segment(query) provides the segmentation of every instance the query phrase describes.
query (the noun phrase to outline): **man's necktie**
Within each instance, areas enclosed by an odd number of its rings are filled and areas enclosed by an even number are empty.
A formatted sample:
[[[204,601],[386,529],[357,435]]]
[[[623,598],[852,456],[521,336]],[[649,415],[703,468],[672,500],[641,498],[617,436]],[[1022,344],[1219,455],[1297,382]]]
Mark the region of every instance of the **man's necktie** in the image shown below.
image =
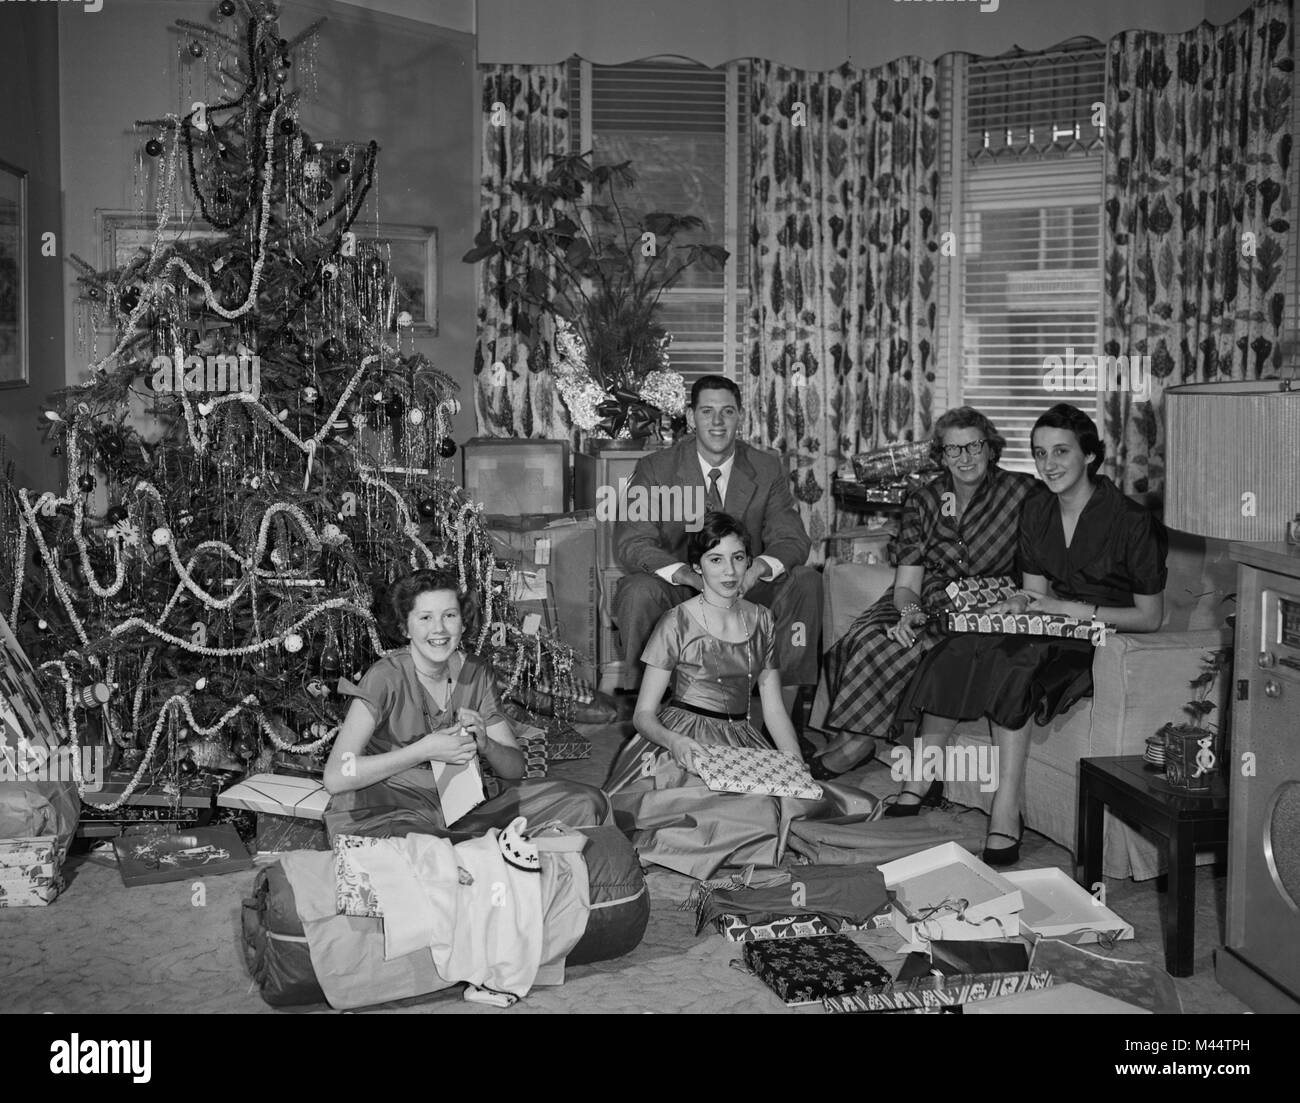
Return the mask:
[[[711,468],[708,474],[709,485],[706,495],[706,510],[722,512],[723,505],[719,491],[718,483],[722,472],[719,468]]]

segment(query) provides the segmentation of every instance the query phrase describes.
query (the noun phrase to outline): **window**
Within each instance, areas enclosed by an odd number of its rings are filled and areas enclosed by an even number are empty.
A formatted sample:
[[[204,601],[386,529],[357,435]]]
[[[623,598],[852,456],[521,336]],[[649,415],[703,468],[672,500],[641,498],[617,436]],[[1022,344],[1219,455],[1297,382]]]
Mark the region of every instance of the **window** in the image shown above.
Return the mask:
[[[1002,463],[1010,469],[1033,470],[1028,438],[1034,419],[1053,402],[1069,401],[1093,413],[1098,395],[1047,389],[1045,358],[1097,354],[1100,344],[1102,258],[1100,234],[1103,193],[1103,142],[1093,105],[1104,100],[1105,48],[1091,43],[1042,54],[979,60],[956,54],[943,59],[943,109],[947,121],[941,167],[944,177],[941,224],[956,231],[954,261],[940,290],[940,317],[948,320],[940,336],[940,360],[948,371],[947,405],[971,404],[989,415],[1009,442]]]
[[[748,146],[748,65],[737,61],[715,70],[671,58],[605,67],[574,58],[569,63],[571,98],[580,108],[572,113],[571,150],[593,150],[596,164],[629,160],[638,178],[634,197],[639,213],[662,210],[702,217],[707,227],[698,239],[721,244],[732,255],[720,273],[693,268],[661,298],[661,318],[673,338],[670,366],[684,376],[687,387],[702,374],[721,373],[738,379],[742,361],[744,328],[748,310],[747,186]]]

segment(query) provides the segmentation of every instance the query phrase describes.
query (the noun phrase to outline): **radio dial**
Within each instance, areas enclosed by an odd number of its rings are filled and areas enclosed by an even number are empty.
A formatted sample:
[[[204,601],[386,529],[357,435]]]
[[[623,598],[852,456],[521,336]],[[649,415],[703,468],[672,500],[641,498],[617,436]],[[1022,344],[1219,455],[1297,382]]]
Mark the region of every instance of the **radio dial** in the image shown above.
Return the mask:
[[[1261,651],[1258,658],[1258,664],[1261,668],[1268,669],[1274,667],[1276,660],[1274,654],[1268,651]]]

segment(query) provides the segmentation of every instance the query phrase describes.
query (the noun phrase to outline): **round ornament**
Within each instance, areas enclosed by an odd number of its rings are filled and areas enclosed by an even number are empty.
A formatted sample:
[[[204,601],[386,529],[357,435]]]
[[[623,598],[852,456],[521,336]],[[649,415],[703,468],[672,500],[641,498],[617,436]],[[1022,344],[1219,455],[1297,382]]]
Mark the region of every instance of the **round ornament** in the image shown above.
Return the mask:
[[[303,175],[305,179],[312,181],[320,179],[322,172],[320,161],[315,160],[311,160],[304,163],[303,168]]]
[[[337,174],[341,176],[346,175],[351,171],[351,163],[349,159],[345,157],[341,157],[336,160],[334,167]]]
[[[306,403],[314,405],[317,401],[319,396],[316,388],[310,386],[303,389],[303,398]]]
[[[121,456],[125,446],[121,436],[115,433],[110,433],[100,437],[99,448],[104,458],[115,459]]]
[[[274,70],[273,74],[273,78],[276,83],[282,85],[287,82],[289,75],[289,68],[281,67]]]
[[[448,437],[442,439],[439,444],[437,449],[440,456],[445,459],[449,459],[455,455],[457,450],[457,445],[455,441]]]
[[[229,17],[234,15],[236,11],[236,6],[233,0],[221,0],[218,9],[219,13],[224,17]]]
[[[422,424],[425,419],[424,411],[418,407],[412,407],[408,414],[408,420],[412,426],[418,426]]]
[[[410,312],[404,310],[399,313],[397,317],[397,323],[400,328],[409,328],[413,323],[413,318]]]
[[[283,645],[286,652],[293,654],[300,652],[304,645],[302,637],[296,633],[291,633],[284,638]]]
[[[184,776],[189,777],[195,775],[198,771],[198,767],[192,758],[188,756],[178,761],[178,768],[180,773]]]
[[[436,518],[438,511],[438,503],[436,499],[432,498],[422,498],[417,504],[417,511],[422,518],[429,520]]]
[[[296,132],[297,126],[295,122],[292,118],[282,118],[279,124],[279,130],[282,135],[290,136]]]
[[[338,274],[338,265],[333,262],[328,262],[322,268],[322,276],[325,280],[330,281],[334,280]]]
[[[78,477],[77,483],[79,490],[87,494],[93,492],[97,484],[96,477],[88,472]]]
[[[141,296],[138,288],[131,287],[123,291],[119,299],[119,303],[123,312],[129,314],[134,311],[139,304]]]
[[[145,153],[152,157],[157,157],[161,155],[163,151],[163,147],[162,142],[155,138],[147,141],[145,145]]]
[[[206,688],[207,682],[206,677],[200,677],[196,680],[194,688],[198,691],[202,691]]]
[[[204,48],[201,42],[196,40],[189,42],[188,51],[191,56],[195,58],[201,58],[204,54]]]
[[[344,356],[346,351],[342,343],[336,337],[330,337],[320,347],[320,354],[326,359],[332,361],[340,360]]]
[[[162,547],[170,543],[172,539],[172,533],[166,526],[161,526],[152,531],[151,539],[155,546]]]

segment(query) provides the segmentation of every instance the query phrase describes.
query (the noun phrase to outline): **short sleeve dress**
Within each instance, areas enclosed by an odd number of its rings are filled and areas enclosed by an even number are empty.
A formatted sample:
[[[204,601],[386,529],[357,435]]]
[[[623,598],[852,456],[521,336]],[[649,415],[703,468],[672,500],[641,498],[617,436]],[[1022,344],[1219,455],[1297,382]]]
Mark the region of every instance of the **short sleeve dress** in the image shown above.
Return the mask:
[[[1092,692],[1092,645],[1089,641],[1017,635],[963,634],[950,636],[926,655],[903,695],[898,718],[911,719],[923,712],[959,719],[987,717],[1000,726],[1016,730],[1033,719],[1042,726]],[[1133,607],[1135,594],[1162,594],[1166,583],[1167,538],[1162,527],[1145,508],[1127,498],[1108,478],[1101,476],[1077,523],[1072,542],[1067,548],[1057,496],[1050,494],[1035,497],[1026,504],[1021,522],[1018,554],[1021,573],[1044,576],[1057,598],[1110,607]]]
[[[519,782],[512,779],[490,779],[484,789],[491,798],[450,827],[444,820],[433,770],[426,765],[409,768],[361,789],[335,794],[326,809],[325,826],[330,837],[341,834],[396,838],[415,832],[455,838],[475,837],[494,827],[505,827],[519,814],[538,824],[553,819],[575,828],[608,822],[608,799],[595,787],[567,781]],[[477,709],[489,727],[504,720],[495,691],[494,675],[487,663],[471,655],[452,659],[460,664],[446,706],[441,709],[417,677],[409,649],[401,649],[376,661],[357,685],[340,679],[340,691],[365,703],[375,720],[375,729],[363,752],[366,756],[384,753],[412,744],[431,730],[456,725],[460,707]]]
[[[617,824],[630,835],[644,864],[660,866],[704,880],[721,869],[779,865],[792,817],[818,818],[870,811],[874,803],[868,795],[850,787],[823,784],[824,797],[821,801],[709,791],[700,778],[679,766],[667,750],[638,734],[618,753],[606,783]],[[766,748],[774,746],[748,720],[752,691],[762,670],[777,669],[773,613],[765,607],[748,603],[753,626],[746,641],[717,640],[687,609],[688,601],[670,609],[660,620],[641,654],[646,665],[671,671],[672,698],[658,713],[661,724],[702,744]]]

